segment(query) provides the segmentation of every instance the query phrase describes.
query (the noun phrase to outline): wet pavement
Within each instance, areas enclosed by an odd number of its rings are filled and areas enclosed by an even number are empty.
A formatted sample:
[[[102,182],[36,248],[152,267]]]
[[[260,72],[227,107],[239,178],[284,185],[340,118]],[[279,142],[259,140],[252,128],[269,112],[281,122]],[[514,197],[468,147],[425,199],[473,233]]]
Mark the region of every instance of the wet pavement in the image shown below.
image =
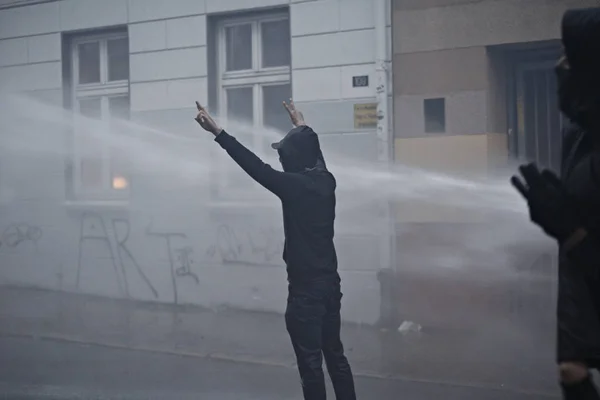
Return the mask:
[[[28,338],[0,337],[0,398],[21,399],[191,399],[216,400],[301,400],[300,387],[296,371],[290,368],[210,359],[117,349],[50,340],[37,340]],[[517,400],[545,399],[541,396],[509,394],[501,391],[390,379],[357,377],[356,382],[359,399],[381,400],[390,399],[421,400],[435,399],[458,400],[497,400],[509,398]]]
[[[298,384],[293,354],[281,315],[233,310],[210,310],[191,307],[143,303],[32,289],[0,287],[0,336],[58,339],[61,344],[38,341],[28,342],[20,339],[12,345],[4,339],[0,353],[2,389],[43,392],[62,391],[116,390],[113,395],[120,394],[122,385],[126,398],[186,398],[200,391],[202,399],[276,399],[297,398]],[[417,334],[401,335],[395,330],[384,331],[373,327],[348,324],[343,327],[343,337],[349,359],[359,380],[364,399],[396,398],[398,391],[409,393],[415,399],[497,399],[505,398],[518,399],[551,398],[557,396],[552,337],[535,335],[524,326],[496,319],[470,331],[424,331]],[[93,384],[95,378],[104,379],[106,385],[98,387]],[[81,347],[75,343],[101,345],[105,347]],[[237,385],[227,385],[229,375]],[[154,397],[163,390],[170,395]],[[7,361],[14,367],[6,368]]]

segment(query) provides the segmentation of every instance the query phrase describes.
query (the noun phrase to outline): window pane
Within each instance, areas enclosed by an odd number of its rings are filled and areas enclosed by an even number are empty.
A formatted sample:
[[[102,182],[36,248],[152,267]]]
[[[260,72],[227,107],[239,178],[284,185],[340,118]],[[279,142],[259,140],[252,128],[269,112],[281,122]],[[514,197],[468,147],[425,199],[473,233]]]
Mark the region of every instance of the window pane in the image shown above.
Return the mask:
[[[91,98],[87,99],[79,99],[79,113],[83,116],[90,118],[97,119],[101,119],[102,114],[101,107],[101,98]]]
[[[289,20],[285,20],[265,22],[261,24],[262,68],[285,66],[290,66],[290,33]]]
[[[252,24],[245,24],[243,25],[239,25],[227,27],[225,31],[226,41],[226,71],[236,71],[252,69]]]
[[[82,130],[78,132],[78,140],[80,144],[80,150],[81,185],[85,188],[100,188],[102,185],[103,173],[102,169],[101,144],[97,138],[87,132],[84,125]],[[101,106],[101,98],[86,98],[84,99],[79,99],[79,113],[83,116],[94,119],[101,119],[102,115]]]
[[[253,119],[253,87],[246,87],[242,88],[227,89],[227,118],[236,120],[247,123],[252,123]]]
[[[287,113],[283,107],[282,102],[285,101],[291,97],[291,84],[284,84],[282,85],[272,85],[263,87],[263,117],[264,125],[267,127],[279,130],[279,131],[286,132],[292,128],[291,122]]]
[[[102,159],[99,157],[94,157],[89,156],[81,158],[81,185],[85,188],[101,188],[102,186],[103,175],[102,168]]]
[[[238,127],[236,130],[236,138],[241,142],[247,145],[252,145],[253,119],[254,104],[253,103],[253,87],[245,87],[239,88],[227,89],[226,93],[227,101],[227,119],[234,120],[250,125],[241,129]],[[240,168],[232,168],[227,170],[227,185],[232,188],[238,189],[251,187],[252,181]]]
[[[99,42],[91,42],[89,43],[83,43],[78,45],[78,57],[79,63],[78,67],[79,75],[79,83],[82,84],[96,83],[100,82],[100,47]]]
[[[118,190],[124,190],[129,187],[128,160],[127,154],[122,147],[118,146],[119,137],[114,137],[111,139],[110,154],[110,184],[113,189]],[[125,96],[113,97],[109,98],[109,110],[111,118],[116,118],[124,120],[128,120],[130,115],[130,108],[129,97]],[[111,127],[111,133],[114,135],[118,135],[119,131],[115,131],[115,127]]]
[[[129,97],[127,96],[123,96],[119,97],[109,97],[109,107],[110,117],[115,118],[127,120],[129,119],[130,110]]]
[[[446,130],[445,105],[445,98],[437,98],[435,99],[424,99],[424,117],[425,133],[444,133]]]
[[[108,64],[108,77],[109,81],[126,80],[129,78],[129,55],[128,38],[122,38],[118,39],[110,40],[107,42]]]

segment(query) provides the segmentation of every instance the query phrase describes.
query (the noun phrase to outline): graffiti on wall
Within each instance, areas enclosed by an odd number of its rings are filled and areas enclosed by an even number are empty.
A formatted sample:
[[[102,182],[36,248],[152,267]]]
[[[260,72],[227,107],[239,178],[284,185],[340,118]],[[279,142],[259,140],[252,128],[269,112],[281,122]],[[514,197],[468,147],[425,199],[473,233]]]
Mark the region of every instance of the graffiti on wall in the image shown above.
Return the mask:
[[[194,249],[190,246],[186,246],[179,248],[174,246],[174,239],[181,239],[187,240],[187,234],[176,232],[158,232],[153,229],[153,224],[151,221],[146,230],[146,234],[151,237],[158,238],[164,241],[165,247],[169,262],[171,280],[174,298],[173,300],[176,305],[179,301],[178,287],[177,278],[189,278],[198,285],[200,282],[199,278],[191,269],[193,263],[192,254]]]
[[[194,262],[192,257],[193,249],[191,246],[186,246],[182,248],[174,250],[176,258],[178,265],[175,270],[175,274],[180,277],[189,277],[193,279],[197,285],[200,283],[199,277],[193,272],[192,273],[191,267]]]
[[[255,230],[236,227],[226,224],[221,224],[217,230],[214,242],[207,250],[207,256],[224,264],[237,264],[267,266],[275,266],[280,267],[284,263],[281,259],[284,245],[283,234],[274,228],[260,228]]]
[[[17,248],[27,243],[33,244],[37,248],[38,241],[42,238],[43,232],[41,228],[34,225],[23,223],[13,223],[5,229],[0,237],[0,248]]]
[[[76,287],[80,288],[82,272],[86,266],[83,262],[84,246],[90,242],[98,242],[102,244],[107,257],[109,259],[118,288],[122,295],[130,298],[130,279],[132,275],[143,282],[154,298],[159,298],[159,292],[149,278],[128,245],[131,229],[129,220],[121,218],[108,218],[92,212],[87,212],[82,215],[80,223],[80,233],[78,251],[78,258],[76,282]],[[158,238],[164,241],[164,247],[169,263],[170,273],[173,290],[173,301],[177,304],[179,299],[177,284],[177,278],[189,278],[198,285],[200,281],[198,277],[192,270],[193,261],[192,257],[193,249],[190,245],[179,249],[173,245],[173,238],[187,239],[187,234],[175,232],[155,232],[151,222],[144,232],[149,238]]]
[[[159,297],[158,292],[145,273],[128,247],[127,243],[130,233],[130,225],[128,219],[116,218],[107,218],[109,225],[112,229],[112,235],[109,235],[106,220],[100,215],[95,213],[87,212],[82,215],[80,222],[80,232],[78,250],[78,259],[76,279],[76,287],[80,289],[82,271],[85,266],[82,262],[84,251],[84,246],[90,242],[98,242],[103,244],[113,268],[114,274],[120,293],[127,297],[131,297],[129,292],[128,269],[132,268],[138,276],[145,284],[155,298]]]

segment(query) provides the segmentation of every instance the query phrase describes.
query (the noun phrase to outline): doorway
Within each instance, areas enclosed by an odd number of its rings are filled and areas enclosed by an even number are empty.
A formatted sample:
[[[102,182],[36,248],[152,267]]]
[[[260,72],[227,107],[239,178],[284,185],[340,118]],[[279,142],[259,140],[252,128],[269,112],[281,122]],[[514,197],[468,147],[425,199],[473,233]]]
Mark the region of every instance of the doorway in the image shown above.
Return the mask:
[[[535,162],[541,167],[559,172],[562,143],[562,128],[565,121],[559,109],[557,94],[557,81],[554,71],[554,67],[560,55],[560,47],[553,47],[540,50],[530,50],[515,52],[511,55],[511,83],[508,108],[509,112],[509,149],[511,156],[519,161]]]

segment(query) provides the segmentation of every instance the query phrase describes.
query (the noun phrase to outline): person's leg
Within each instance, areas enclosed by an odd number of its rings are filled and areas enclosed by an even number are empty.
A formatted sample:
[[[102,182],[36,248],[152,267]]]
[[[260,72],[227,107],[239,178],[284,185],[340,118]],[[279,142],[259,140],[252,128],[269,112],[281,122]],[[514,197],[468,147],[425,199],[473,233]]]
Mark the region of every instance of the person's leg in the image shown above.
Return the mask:
[[[320,301],[307,297],[290,294],[285,316],[286,326],[295,352],[302,385],[304,400],[326,400],[326,390],[322,362],[322,344],[321,340],[322,320],[326,308]]]
[[[338,287],[330,297],[327,303],[327,312],[324,317],[322,334],[323,346],[323,352],[330,377],[332,381],[337,400],[355,400],[356,398],[354,382],[350,365],[344,353],[344,350],[340,335],[341,327],[341,314],[340,316],[342,294]]]
[[[600,322],[596,294],[600,288],[598,280],[593,271],[587,271],[583,266],[573,264],[563,259],[559,266],[557,320],[558,324],[557,341],[557,359],[559,367],[560,383],[564,400],[600,400],[600,396],[593,382],[589,367],[596,368],[600,359]]]
[[[594,384],[590,373],[587,367],[584,363],[574,362],[564,362],[559,364],[560,380],[564,400],[600,400],[600,396]]]

